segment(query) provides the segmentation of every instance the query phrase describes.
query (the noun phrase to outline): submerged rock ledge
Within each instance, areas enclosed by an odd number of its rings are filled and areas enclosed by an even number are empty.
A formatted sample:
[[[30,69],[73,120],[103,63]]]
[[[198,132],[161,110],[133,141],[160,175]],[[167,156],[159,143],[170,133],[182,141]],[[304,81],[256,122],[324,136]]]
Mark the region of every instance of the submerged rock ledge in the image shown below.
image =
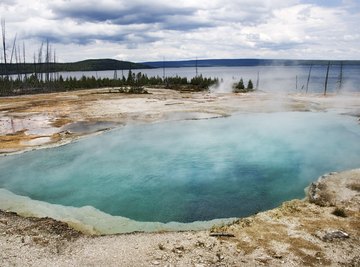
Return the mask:
[[[339,266],[360,266],[360,168],[339,173],[331,173],[321,177],[308,187],[308,197],[304,200],[294,200],[283,203],[280,207],[238,220],[228,225],[213,228],[209,231],[165,232],[157,233],[136,233],[119,235],[97,236],[86,235],[69,227],[66,223],[47,218],[24,218],[12,212],[0,211],[0,265],[33,266],[46,266],[50,265],[65,266],[101,265],[112,266],[256,266],[260,265],[273,266],[316,266],[320,265]]]

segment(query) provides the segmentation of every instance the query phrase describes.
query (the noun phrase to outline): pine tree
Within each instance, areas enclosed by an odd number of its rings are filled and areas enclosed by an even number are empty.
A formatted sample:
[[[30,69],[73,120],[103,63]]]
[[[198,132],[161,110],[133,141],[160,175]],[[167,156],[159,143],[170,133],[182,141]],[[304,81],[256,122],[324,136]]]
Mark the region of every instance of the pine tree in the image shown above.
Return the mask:
[[[251,80],[251,79],[248,81],[247,90],[252,91],[253,89],[253,84]]]
[[[244,83],[242,77],[236,87],[236,89],[240,89],[241,90],[245,89]]]
[[[132,85],[134,81],[132,71],[130,70],[129,69],[127,81],[128,85]]]

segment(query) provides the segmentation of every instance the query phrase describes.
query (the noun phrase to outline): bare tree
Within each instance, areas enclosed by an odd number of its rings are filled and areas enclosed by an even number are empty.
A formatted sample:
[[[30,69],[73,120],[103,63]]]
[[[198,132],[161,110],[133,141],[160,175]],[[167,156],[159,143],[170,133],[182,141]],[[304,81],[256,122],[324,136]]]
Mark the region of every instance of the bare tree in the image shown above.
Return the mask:
[[[20,70],[19,68],[19,64],[18,49],[16,45],[15,46],[14,51],[15,57],[15,61],[17,76],[18,80],[21,80]]]
[[[324,89],[324,96],[326,95],[327,91],[328,79],[330,66],[330,62],[329,60],[327,67],[325,82]]]
[[[3,55],[4,54],[0,53],[0,62],[2,65],[3,61]],[[4,75],[3,74],[3,69],[1,69],[1,76],[2,80]]]
[[[340,71],[339,75],[338,84],[337,92],[339,93],[342,88],[343,84],[343,62],[341,62],[340,67]]]
[[[12,64],[12,62],[14,54],[16,47],[16,45],[17,33],[14,38],[13,44],[12,47],[11,55],[10,60],[10,64]]]
[[[260,77],[259,72],[258,70],[257,75],[256,88],[256,90],[259,90]]]
[[[42,57],[43,47],[44,43],[42,42],[38,52],[38,66],[39,80],[42,81],[43,79],[43,74],[42,61]]]
[[[165,57],[163,57],[163,80],[165,80],[166,73],[165,66]]]
[[[309,70],[307,81],[306,86],[306,95],[308,92],[309,84],[312,70],[313,64],[311,64]]]
[[[18,64],[20,79],[22,80],[23,75],[22,75],[24,72],[24,68],[22,68],[21,49],[19,44],[18,46],[18,50],[17,48],[18,54]]]
[[[37,67],[36,54],[34,51],[33,59],[34,73],[34,74],[36,78],[37,79],[38,79],[38,75],[37,71],[38,73]]]
[[[26,63],[26,55],[25,42],[23,42],[23,64],[24,74],[25,80],[27,80],[27,76]]]
[[[45,78],[46,82],[49,82],[49,71],[50,73],[49,68],[50,56],[49,56],[51,52],[50,50],[49,41],[47,38],[46,43],[46,47],[45,64],[46,68],[45,73]]]
[[[2,38],[3,53],[4,57],[4,67],[6,78],[8,78],[7,66],[7,62],[6,47],[6,35],[5,24],[5,20],[3,19],[1,19]]]
[[[53,69],[52,67],[53,75],[53,79],[54,81],[58,80],[57,74],[58,74],[56,70],[56,49],[54,49],[53,54]]]
[[[198,59],[196,56],[195,66],[196,72],[196,76],[194,77],[198,77]]]

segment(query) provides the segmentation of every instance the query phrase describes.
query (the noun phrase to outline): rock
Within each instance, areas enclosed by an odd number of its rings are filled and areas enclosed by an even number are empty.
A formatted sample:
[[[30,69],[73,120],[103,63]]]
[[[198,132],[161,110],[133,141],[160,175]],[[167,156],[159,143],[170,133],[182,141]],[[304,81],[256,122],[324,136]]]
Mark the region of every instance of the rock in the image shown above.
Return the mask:
[[[333,241],[335,239],[345,239],[349,238],[349,234],[346,233],[340,230],[336,230],[336,231],[329,232],[324,235],[321,239],[324,241]]]
[[[205,243],[201,241],[197,241],[195,245],[197,247],[204,247],[205,245]]]
[[[281,255],[276,254],[272,256],[277,259],[281,259],[284,257]]]
[[[174,247],[171,251],[174,253],[180,254],[184,252],[185,250],[184,246],[176,246],[178,247]]]
[[[265,255],[261,256],[254,259],[260,264],[263,265],[269,265],[269,261],[271,261],[271,258]]]
[[[178,250],[184,251],[185,250],[184,246],[177,246],[179,247],[174,247]]]
[[[230,233],[222,232],[214,232],[210,233],[210,236],[215,237],[235,237],[235,235]]]
[[[154,265],[160,265],[160,262],[158,261],[152,261],[151,264]]]
[[[327,186],[324,180],[328,178],[337,173],[330,173],[319,177],[317,181],[310,184],[307,194],[309,202],[312,203],[316,204],[320,206],[331,206],[333,205],[331,197],[327,192]]]
[[[162,255],[157,255],[153,258],[155,258],[155,260],[162,260],[163,259]]]

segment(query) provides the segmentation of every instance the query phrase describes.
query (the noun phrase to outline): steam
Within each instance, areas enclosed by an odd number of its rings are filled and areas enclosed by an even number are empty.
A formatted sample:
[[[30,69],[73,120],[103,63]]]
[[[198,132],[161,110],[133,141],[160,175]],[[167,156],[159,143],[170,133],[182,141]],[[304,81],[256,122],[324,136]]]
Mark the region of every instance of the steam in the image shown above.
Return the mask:
[[[232,85],[239,82],[241,78],[244,80],[245,87],[250,79],[253,82],[254,88],[263,91],[273,93],[291,93],[295,92],[300,93],[305,93],[308,75],[308,67],[290,66],[268,66],[264,67],[232,68],[237,73],[223,73],[221,77],[221,81],[219,85],[211,88],[211,91],[217,93],[228,93],[232,91]],[[325,74],[323,72],[323,68],[318,66],[314,66],[312,74],[310,78],[309,87],[309,93],[322,92],[324,87]],[[330,72],[329,87],[329,92],[333,92],[336,91],[337,81],[338,79],[337,74],[334,69]],[[347,83],[346,88],[356,88]],[[258,89],[256,87],[258,81]],[[352,80],[348,80],[349,83]]]
[[[220,84],[209,89],[215,93],[228,93],[232,91],[232,84],[239,82],[240,78],[244,78],[245,87],[249,79],[251,79],[255,88],[259,72],[259,89],[263,91],[274,93],[285,93],[290,92],[305,93],[309,70],[310,66],[265,66],[245,67],[198,67],[198,74],[206,77],[219,78]],[[343,69],[343,84],[341,92],[360,92],[360,65],[348,65],[344,64]],[[326,65],[313,65],[309,85],[309,93],[319,93],[323,92],[326,72]],[[328,92],[332,93],[336,92],[339,81],[340,69],[339,63],[331,65],[328,84],[329,84]],[[166,76],[176,76],[176,75],[190,79],[196,75],[195,68],[166,68]],[[63,77],[75,76],[80,79],[83,75],[88,76],[94,76],[106,78],[113,78],[114,71],[101,71],[97,72],[82,72],[62,73]],[[141,72],[150,76],[163,76],[163,69],[144,69],[142,70],[134,70],[134,72]],[[127,70],[123,70],[125,77],[127,76]]]
[[[234,77],[226,77],[220,79],[219,84],[211,86],[209,89],[210,89],[210,92],[217,93],[231,93],[232,91],[233,85],[239,81]]]
[[[1,158],[0,163],[0,186],[14,193],[43,201],[34,203],[28,198],[12,195],[4,190],[0,192],[0,208],[18,210],[32,214],[68,220],[93,227],[100,232],[148,230],[169,229],[197,229],[209,226],[209,223],[180,224],[176,223],[158,223],[173,221],[190,222],[250,215],[258,211],[274,207],[285,200],[303,197],[303,188],[324,173],[358,167],[360,160],[360,128],[355,118],[331,114],[283,112],[267,114],[245,114],[219,119],[195,121],[182,121],[128,126],[99,136],[89,137],[71,145]],[[111,230],[107,231],[105,225],[99,225],[99,220],[111,225]],[[54,206],[43,202],[62,204]],[[140,221],[153,221],[148,223]]]

